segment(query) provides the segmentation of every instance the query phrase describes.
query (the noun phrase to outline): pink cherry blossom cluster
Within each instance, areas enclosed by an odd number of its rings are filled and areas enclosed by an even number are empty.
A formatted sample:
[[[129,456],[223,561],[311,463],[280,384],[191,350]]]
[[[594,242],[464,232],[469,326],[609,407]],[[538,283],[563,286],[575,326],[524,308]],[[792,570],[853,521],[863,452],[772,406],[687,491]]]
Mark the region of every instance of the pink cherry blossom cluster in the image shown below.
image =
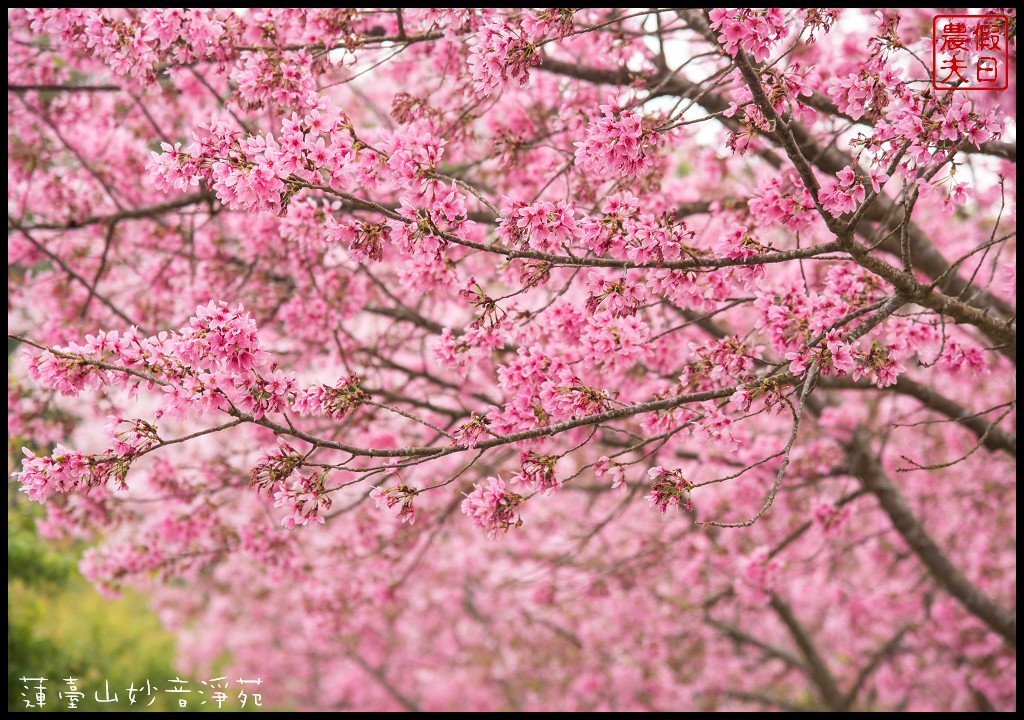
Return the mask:
[[[275,508],[283,508],[288,512],[281,520],[282,526],[290,529],[297,525],[322,524],[326,521],[323,514],[331,508],[332,503],[327,486],[329,471],[315,471],[303,474],[299,469],[304,461],[304,455],[280,438],[277,447],[272,451],[266,452],[263,459],[251,469],[249,474],[250,484],[273,499]]]
[[[517,394],[509,404],[494,417],[498,422],[503,424],[509,416],[523,415],[521,408],[530,406],[535,416],[547,422],[557,422],[599,413],[610,409],[611,393],[588,386],[567,366],[563,366],[545,378],[537,378],[539,385],[536,394]]]
[[[207,306],[199,306],[187,326],[176,332],[144,337],[133,327],[123,334],[112,331],[87,336],[85,345],[72,343],[62,350],[45,351],[30,361],[29,372],[34,379],[65,394],[76,394],[88,385],[104,384],[154,387],[163,382],[168,409],[181,403],[194,403],[200,406],[221,406],[227,392],[248,394],[248,381],[267,361],[267,356],[260,346],[254,321],[242,306],[229,307],[227,303],[211,301]],[[126,371],[143,372],[142,379]]]
[[[503,87],[525,87],[529,81],[529,68],[538,64],[541,60],[536,43],[522,24],[500,20],[485,25],[475,34],[468,58],[468,67],[472,77],[474,91],[481,95],[488,95]],[[527,25],[531,31],[541,29],[542,25],[534,22]]]
[[[840,14],[840,10],[833,8],[809,8],[805,10],[804,18],[805,26],[809,30],[807,42],[810,44],[816,41],[815,33],[821,29],[823,35],[828,34]]]
[[[416,518],[413,502],[418,491],[404,484],[383,488],[376,486],[370,491],[370,496],[378,509],[394,510],[401,522],[414,525]]]
[[[781,70],[775,67],[764,68],[761,76],[765,94],[773,109],[782,116],[790,112],[793,117],[801,122],[813,122],[815,114],[805,99],[813,95],[813,88],[807,77],[809,69],[798,62],[794,62],[786,68]],[[744,109],[750,113],[754,108],[748,104]],[[737,93],[732,94],[737,98]]]
[[[383,261],[385,244],[390,240],[391,227],[385,222],[348,221],[343,223],[338,223],[333,216],[328,216],[325,223],[325,240],[329,243],[344,243],[357,259],[378,262]]]
[[[631,280],[628,275],[624,274],[616,280],[612,280],[604,273],[597,271],[591,271],[588,275],[587,290],[591,293],[586,302],[586,309],[593,316],[602,306],[614,318],[627,317],[636,314],[645,299],[643,286]]]
[[[850,73],[844,77],[835,77],[828,86],[827,93],[836,103],[839,110],[856,120],[866,117],[881,117],[894,97],[903,95],[902,69],[892,66],[878,58],[860,73]]]
[[[776,351],[790,361],[789,370],[800,376],[815,362],[823,374],[840,376],[850,373],[854,380],[865,375],[881,387],[891,385],[906,368],[903,360],[918,352],[926,351],[934,339],[932,331],[922,327],[890,345],[874,338],[868,351],[863,350],[859,344],[844,339],[846,331],[833,326],[848,313],[853,304],[878,297],[879,289],[870,277],[847,268],[837,268],[829,272],[827,284],[830,291],[826,294],[807,295],[799,289],[773,299],[763,295],[754,303],[763,314],[762,325],[767,332]],[[807,344],[814,339],[818,340],[814,346]]]
[[[153,153],[149,174],[157,186],[165,190],[182,189],[204,182],[214,190],[222,203],[252,212],[267,210],[278,213],[283,211],[290,199],[286,181],[293,178],[306,182],[324,181],[318,168],[332,166],[327,182],[340,185],[348,182],[345,170],[355,159],[353,140],[346,117],[311,90],[303,95],[303,104],[310,108],[303,117],[296,114],[284,120],[279,140],[272,135],[246,135],[234,129],[225,121],[215,119],[193,132],[193,142],[182,150],[179,144],[161,143],[163,153]],[[367,173],[366,162],[373,156],[366,152],[361,170]]]
[[[686,511],[693,511],[693,505],[690,495],[691,485],[684,477],[681,470],[669,470],[661,466],[655,466],[648,471],[648,476],[652,482],[650,494],[645,499],[665,514],[669,507],[677,507]]]
[[[898,377],[907,370],[906,366],[891,349],[875,340],[867,352],[863,354],[863,361],[855,367],[852,373],[854,381],[865,376],[881,389],[896,383]]]
[[[494,330],[508,314],[493,298],[489,297],[474,276],[470,276],[464,288],[459,292],[459,296],[467,301],[470,306],[475,308],[480,316],[469,326],[473,328],[485,327]]]
[[[14,479],[41,510],[40,532],[92,545],[81,568],[101,589],[142,588],[179,639],[184,672],[215,667],[266,678],[267,703],[300,709],[419,710],[1001,710],[1015,708],[1015,119],[1013,71],[1007,92],[934,92],[928,66],[935,9],[711,9],[664,8],[10,9],[8,15],[9,343],[29,360],[9,369],[9,436],[25,457]]]
[[[299,412],[342,413],[357,403],[352,397],[359,392],[348,387],[332,388],[315,385],[297,394],[294,376],[277,368],[265,369],[267,354],[260,345],[255,323],[241,306],[230,307],[224,302],[212,302],[199,307],[187,326],[176,332],[143,338],[134,327],[122,335],[114,330],[87,336],[85,345],[71,343],[64,350],[45,351],[31,360],[28,372],[38,381],[65,394],[77,394],[87,387],[100,385],[126,385],[134,392],[143,387],[162,386],[164,403],[157,415],[227,409],[232,405],[258,418],[281,412],[294,403]],[[143,423],[131,432],[154,440],[155,430]],[[115,438],[115,453],[123,441]]]
[[[548,495],[561,486],[562,482],[555,473],[555,466],[558,456],[544,454],[531,451],[520,452],[519,459],[521,470],[510,478],[509,483],[513,485],[522,483],[533,490],[542,494]]]
[[[608,372],[626,370],[643,361],[650,353],[649,341],[651,334],[649,324],[637,315],[619,318],[612,317],[608,312],[602,310],[592,316],[587,316],[585,324],[581,329],[579,337],[584,350],[583,365],[589,369],[600,368]]]
[[[503,338],[494,328],[479,326],[467,329],[465,333],[457,335],[449,328],[445,328],[433,344],[432,355],[442,366],[463,376],[467,375],[473,366],[490,357],[493,350],[503,345]]]
[[[581,244],[597,253],[625,259],[638,264],[677,261],[688,248],[687,244],[696,234],[681,220],[677,220],[668,213],[658,214],[642,210],[639,198],[628,192],[620,194],[612,194],[604,202],[600,214],[587,215],[580,221]]]
[[[471,419],[457,428],[452,434],[452,443],[464,446],[469,449],[475,448],[479,442],[488,432],[489,419],[476,413],[472,413]]]
[[[286,108],[302,107],[308,95],[315,92],[315,82],[309,67],[311,63],[307,50],[270,55],[262,52],[244,53],[242,63],[231,79],[237,87],[238,100],[242,106],[251,109],[261,108],[270,104]]]
[[[444,258],[450,241],[438,234],[423,214],[406,205],[402,210],[403,220],[387,220],[393,245],[405,256],[413,256],[414,260],[429,264],[440,264]]]
[[[118,595],[120,582],[124,579],[152,572],[161,566],[163,559],[163,549],[158,547],[150,547],[140,544],[125,544],[106,547],[102,549],[91,548],[85,551],[79,569],[85,577],[95,583],[106,596],[114,597]]]
[[[230,56],[230,42],[238,39],[237,30],[231,31],[232,22],[229,14],[189,9],[144,9],[137,15],[128,14],[121,9],[113,9],[109,14],[77,8],[36,8],[29,11],[33,29],[61,37],[65,43],[86,50],[110,68],[115,74],[129,77],[141,82],[153,82],[157,76],[159,64],[163,62],[188,63],[200,60],[223,60]]]
[[[42,503],[53,493],[69,493],[106,484],[112,478],[123,488],[126,474],[133,458],[113,455],[90,456],[80,451],[70,449],[58,444],[49,457],[38,457],[27,447],[23,448],[24,457],[21,470],[13,474],[21,486],[21,491],[26,493],[31,500]]]
[[[872,169],[866,177],[859,174],[855,168],[847,167],[837,173],[835,180],[829,180],[824,183],[818,193],[818,198],[823,207],[834,217],[838,217],[856,210],[860,204],[864,202],[866,195],[865,181],[869,181],[872,189],[876,193],[880,192],[881,187],[889,180],[889,176],[879,168]]]
[[[109,416],[106,429],[107,435],[111,440],[111,448],[114,454],[120,457],[126,457],[142,453],[154,447],[160,440],[154,425],[142,419],[125,419],[115,416]]]
[[[411,128],[403,132],[383,132],[378,156],[382,169],[387,172],[377,180],[388,178],[401,187],[414,190],[416,194],[416,198],[428,189],[433,189],[435,181],[429,177],[440,163],[443,156],[446,142],[443,138],[417,128]],[[453,219],[459,215],[459,206],[456,202],[442,214],[451,215]],[[408,197],[408,205],[413,206],[414,197]],[[441,212],[440,206],[436,211]]]
[[[965,374],[972,377],[978,377],[991,371],[983,351],[975,345],[951,339],[946,342],[939,359],[940,366],[949,373],[957,375]]]
[[[262,460],[250,470],[249,477],[250,485],[265,490],[282,481],[287,480],[302,463],[302,454],[284,440],[279,438],[276,447],[270,451],[266,451]]]
[[[748,231],[748,226],[740,225],[730,232],[723,235],[717,245],[716,249],[720,256],[743,261],[766,253],[771,249],[757,241]],[[749,265],[736,267],[733,271],[733,275],[747,288],[754,288],[766,275],[767,271],[763,264],[753,263]]]
[[[750,348],[738,337],[727,337],[720,340],[713,340],[701,345],[694,343],[689,344],[690,357],[679,376],[678,380],[680,387],[692,390],[704,390],[728,384],[739,384],[749,382],[753,377],[754,363],[751,358],[758,348]]]
[[[460,506],[462,512],[468,516],[475,527],[483,529],[490,540],[512,528],[521,526],[523,522],[517,509],[523,502],[522,496],[508,490],[504,481],[499,477],[488,477],[485,486],[474,483],[474,490],[466,495]]]
[[[602,119],[587,125],[583,140],[574,143],[576,165],[600,177],[620,176],[633,177],[642,176],[653,167],[658,152],[663,143],[663,134],[656,131],[644,117],[609,100],[607,104],[601,105]]]
[[[603,456],[594,463],[593,469],[595,476],[601,479],[611,479],[611,485],[612,489],[626,489],[625,473],[621,464],[611,459],[607,456]]]
[[[815,521],[822,529],[825,534],[834,534],[838,533],[844,523],[849,519],[851,512],[849,506],[838,507],[832,503],[825,501],[821,501],[814,507],[813,516]]]
[[[558,377],[567,366],[564,360],[551,357],[536,348],[519,348],[515,359],[497,369],[498,385],[505,393],[508,400],[503,407],[492,410],[488,415],[493,432],[503,434],[532,428],[546,423],[549,415],[541,400],[541,392],[552,377]],[[555,392],[550,388],[549,394]]]
[[[804,186],[795,172],[791,171],[780,176],[775,175],[764,178],[756,191],[747,203],[758,225],[765,226],[778,222],[788,229],[795,231],[805,230],[814,222],[817,217],[814,207],[814,200],[810,193]]]
[[[233,373],[244,373],[267,364],[267,355],[260,346],[255,322],[241,306],[231,307],[225,302],[211,302],[207,305],[197,307],[195,316],[190,319],[188,325],[180,331],[175,339],[174,352],[183,360],[194,368],[211,371],[218,370]]]
[[[731,99],[729,106],[724,112],[725,117],[734,118],[739,126],[729,133],[725,146],[735,155],[742,157],[751,149],[756,149],[759,145],[758,135],[771,133],[774,129],[765,112],[757,103],[753,102],[753,95],[750,89],[744,85],[740,85],[730,93]]]
[[[724,407],[711,401],[703,401],[701,405],[701,416],[690,425],[690,434],[698,443],[718,446],[733,447],[737,444],[733,437],[731,428],[734,420],[724,411]]]
[[[369,395],[361,388],[361,378],[356,373],[339,379],[335,385],[314,384],[295,393],[291,408],[303,416],[323,417],[341,420],[353,410],[369,399]]]
[[[573,20],[576,10],[572,8],[552,8],[539,11],[528,9],[522,11],[521,22],[525,36],[533,42],[538,42],[545,38],[560,39],[569,35],[573,32],[575,25]]]
[[[769,58],[776,43],[787,35],[788,29],[782,10],[778,8],[772,8],[760,10],[715,8],[710,11],[711,28],[720,32],[719,41],[730,55],[735,55],[740,47],[745,51],[751,53],[756,61],[763,62]]]
[[[955,94],[944,106],[931,107],[917,96],[910,97],[879,126],[875,136],[881,140],[893,136],[905,138],[912,142],[907,155],[917,163],[927,162],[934,155],[944,157],[943,150],[948,142],[979,144],[1003,132],[1003,124],[993,109],[980,109],[973,100]]]
[[[527,247],[544,252],[559,252],[564,247],[570,247],[576,244],[579,234],[573,204],[564,200],[553,202],[540,202],[529,204],[522,202],[510,201],[506,202],[498,228],[498,236],[508,245],[515,247]]]

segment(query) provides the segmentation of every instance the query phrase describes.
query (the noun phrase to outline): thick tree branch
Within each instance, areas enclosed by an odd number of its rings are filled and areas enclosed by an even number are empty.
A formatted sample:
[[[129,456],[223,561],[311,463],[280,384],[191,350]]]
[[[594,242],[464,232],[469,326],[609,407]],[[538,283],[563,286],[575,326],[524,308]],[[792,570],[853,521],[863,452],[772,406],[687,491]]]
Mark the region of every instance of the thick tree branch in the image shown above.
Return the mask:
[[[931,387],[913,380],[904,375],[899,377],[895,385],[889,387],[885,390],[903,394],[916,399],[921,402],[923,406],[944,416],[968,429],[979,439],[984,438],[984,446],[990,450],[1006,452],[1016,458],[1016,435],[988,422],[983,413],[977,413],[944,396]],[[847,377],[842,378],[823,378],[819,384],[826,388],[867,390],[876,391],[878,387],[864,379],[854,381]]]
[[[819,652],[811,636],[799,621],[790,605],[773,592],[769,600],[771,605],[789,631],[807,661],[811,678],[828,708],[833,711],[843,711],[848,710],[844,697],[824,659]]]
[[[708,616],[706,622],[720,631],[734,641],[752,646],[762,651],[766,656],[781,660],[787,665],[802,672],[809,673],[809,668],[804,662],[787,650],[778,647],[754,637],[737,627]]]
[[[891,265],[872,254],[862,244],[847,236],[838,238],[840,243],[850,254],[858,264],[889,283],[910,302],[932,309],[943,315],[947,315],[959,323],[975,326],[996,343],[999,352],[1016,364],[1016,331],[1015,322],[1002,321],[976,307],[939,292],[930,286],[917,281],[913,275]]]
[[[539,69],[598,84],[629,86],[640,83],[647,88],[660,87],[659,93],[684,98],[694,98],[700,95],[699,104],[710,113],[721,113],[729,108],[730,102],[725,96],[712,92],[704,92],[701,86],[679,75],[667,79],[663,74],[645,75],[624,69],[608,70],[546,58]],[[801,125],[790,119],[778,124],[775,134],[764,136],[775,141],[791,156],[803,157],[803,162],[812,164],[824,173],[834,174],[851,165],[852,157],[833,147],[823,148],[819,146],[813,134]],[[931,279],[944,278],[941,290],[957,297],[968,288],[968,282],[957,273],[949,273],[950,263],[919,227],[911,222],[907,229],[913,264]],[[896,230],[900,221],[895,202],[882,193],[866,212],[865,219],[881,223],[887,234]],[[973,292],[967,303],[982,309],[992,307],[1005,319],[1015,316],[1014,307],[978,287]],[[881,244],[880,249],[899,257],[901,251],[897,232]],[[800,176],[808,187],[816,189],[817,183],[807,165]],[[761,83],[748,59],[745,80]],[[765,97],[768,118],[777,116]],[[737,56],[737,64],[742,72],[744,55]],[[735,129],[729,118],[720,118],[726,125]],[[781,163],[776,156],[774,164],[778,167]]]
[[[78,219],[70,219],[64,223],[52,222],[43,222],[19,225],[19,230],[50,230],[65,231],[79,228],[95,224],[116,224],[124,220],[154,217],[195,205],[201,203],[212,203],[214,199],[214,194],[205,191],[190,194],[162,203],[152,205],[123,209],[113,213],[98,215],[92,215]]]
[[[73,85],[51,84],[12,84],[8,82],[7,87],[7,91],[16,93],[37,92],[57,93],[60,92],[114,92],[121,91],[122,87],[115,85]]]
[[[929,534],[898,488],[889,477],[871,446],[870,437],[861,429],[856,434],[848,449],[851,471],[876,498],[900,535],[929,571],[938,583],[959,600],[966,610],[978,618],[1001,636],[1012,647],[1016,647],[1016,622],[1015,613],[1001,606],[967,578],[939,547]]]
[[[848,709],[852,707],[865,683],[874,671],[886,660],[897,652],[903,639],[913,626],[905,625],[898,630],[896,634],[874,652],[866,665],[864,665],[858,673],[853,684],[843,698],[843,704]]]
[[[353,650],[347,654],[351,660],[362,669],[395,700],[407,711],[414,712],[423,712],[419,704],[402,692],[387,678],[382,669],[371,666],[360,654]]]

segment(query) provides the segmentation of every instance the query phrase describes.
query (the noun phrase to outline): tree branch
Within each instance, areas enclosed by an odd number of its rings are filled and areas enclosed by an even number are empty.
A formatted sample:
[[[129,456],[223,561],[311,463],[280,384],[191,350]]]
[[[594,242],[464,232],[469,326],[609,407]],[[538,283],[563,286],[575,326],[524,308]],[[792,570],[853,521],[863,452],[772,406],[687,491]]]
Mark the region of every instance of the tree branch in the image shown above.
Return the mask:
[[[806,659],[810,670],[810,676],[829,709],[833,711],[844,711],[848,710],[841,692],[830,670],[817,649],[811,636],[796,617],[791,607],[773,592],[770,598],[770,604],[787,628]]]
[[[941,414],[970,430],[978,439],[984,438],[984,446],[990,450],[1006,452],[1016,458],[1016,436],[985,419],[982,414],[976,413],[939,393],[933,388],[901,375],[895,384],[885,390],[909,396],[919,400],[924,407]],[[842,378],[823,378],[820,383],[821,387],[840,389],[877,390],[876,386],[864,379],[854,381],[847,377]]]
[[[942,551],[928,533],[897,487],[886,473],[880,461],[871,449],[870,439],[863,430],[858,430],[847,449],[852,472],[877,499],[897,531],[941,586],[949,592],[971,613],[1000,635],[1012,647],[1016,648],[1016,614],[1003,608],[968,579],[963,574]]]

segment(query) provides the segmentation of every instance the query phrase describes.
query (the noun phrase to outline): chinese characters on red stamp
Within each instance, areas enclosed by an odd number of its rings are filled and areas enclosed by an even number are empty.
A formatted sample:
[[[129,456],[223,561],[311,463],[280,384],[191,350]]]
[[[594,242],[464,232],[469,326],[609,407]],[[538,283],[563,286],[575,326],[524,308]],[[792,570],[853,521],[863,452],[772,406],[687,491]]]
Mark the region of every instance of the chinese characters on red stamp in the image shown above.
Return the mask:
[[[932,68],[933,86],[938,90],[1002,90],[1008,87],[1009,60],[1008,53],[1008,18],[1004,15],[980,15],[959,14],[955,15],[938,15],[933,18],[933,63]]]

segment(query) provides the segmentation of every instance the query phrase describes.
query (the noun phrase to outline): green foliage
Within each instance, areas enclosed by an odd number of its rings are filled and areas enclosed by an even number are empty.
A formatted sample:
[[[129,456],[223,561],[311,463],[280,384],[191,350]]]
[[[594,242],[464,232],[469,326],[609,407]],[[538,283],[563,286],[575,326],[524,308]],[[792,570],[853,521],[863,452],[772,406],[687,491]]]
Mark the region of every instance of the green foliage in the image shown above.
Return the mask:
[[[166,680],[183,677],[173,666],[175,651],[173,637],[164,631],[141,595],[127,593],[116,599],[103,598],[78,572],[75,565],[83,547],[70,544],[55,546],[37,535],[30,509],[9,494],[8,527],[8,711],[26,710],[25,697],[32,699],[33,690],[27,690],[20,678],[47,677],[46,711],[66,709],[67,700],[58,698],[58,692],[67,689],[64,678],[78,678],[78,690],[86,694],[77,706],[83,711],[178,710],[176,697],[163,692],[170,687]],[[192,693],[188,709],[216,709],[208,697]],[[108,681],[111,697],[117,692],[118,703],[97,703],[93,693],[105,696],[104,682]],[[129,705],[126,690],[131,684],[144,690],[136,696],[136,705]],[[194,678],[185,686],[197,691],[204,688]],[[145,695],[146,680],[161,691]],[[207,706],[199,707],[197,703],[206,698]]]

